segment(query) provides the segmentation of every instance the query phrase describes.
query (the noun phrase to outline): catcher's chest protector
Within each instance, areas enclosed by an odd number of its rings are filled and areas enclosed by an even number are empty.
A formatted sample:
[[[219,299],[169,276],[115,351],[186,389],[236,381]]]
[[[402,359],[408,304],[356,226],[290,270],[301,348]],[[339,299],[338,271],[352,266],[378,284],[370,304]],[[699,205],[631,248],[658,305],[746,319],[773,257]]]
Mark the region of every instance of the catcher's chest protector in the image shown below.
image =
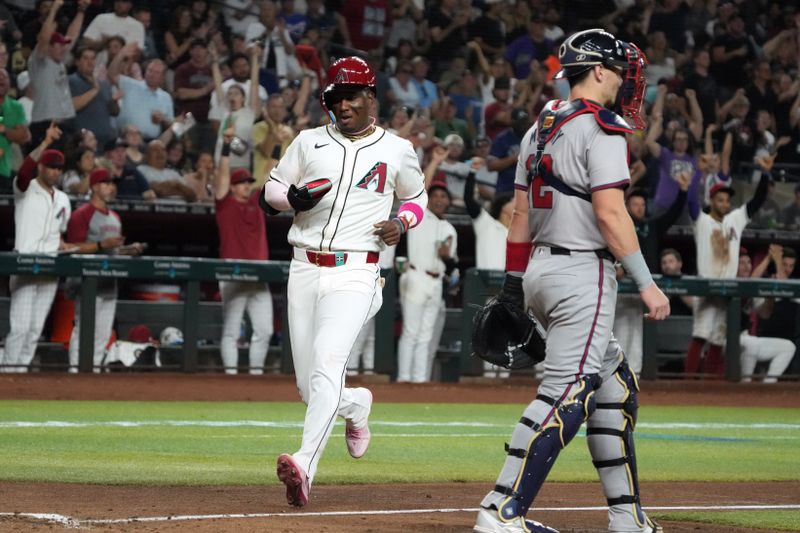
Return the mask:
[[[527,162],[529,184],[536,175],[540,176],[546,184],[566,195],[578,197],[591,203],[591,194],[584,193],[574,189],[562,181],[548,168],[542,165],[543,154],[546,144],[555,137],[563,125],[575,118],[589,113],[593,114],[598,124],[606,133],[623,135],[634,132],[621,117],[612,111],[596,103],[586,99],[579,99],[569,102],[556,101],[551,108],[545,108],[540,115],[537,124],[537,151]]]

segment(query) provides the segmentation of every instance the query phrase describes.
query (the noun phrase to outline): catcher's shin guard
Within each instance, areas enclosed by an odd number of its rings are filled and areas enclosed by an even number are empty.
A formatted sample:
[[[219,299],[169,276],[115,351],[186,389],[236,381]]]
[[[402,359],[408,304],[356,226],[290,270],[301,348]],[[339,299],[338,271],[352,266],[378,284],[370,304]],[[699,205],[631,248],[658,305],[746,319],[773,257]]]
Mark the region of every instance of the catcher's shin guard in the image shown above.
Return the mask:
[[[587,424],[587,441],[594,465],[597,469],[609,507],[610,531],[657,531],[641,509],[633,435],[638,409],[638,383],[635,375],[624,360],[614,373],[605,380],[595,394],[596,410],[589,416]]]
[[[561,450],[570,442],[586,419],[594,410],[594,392],[601,382],[597,375],[591,375],[571,384],[539,389],[537,397],[526,409],[512,435],[511,444],[507,448],[508,456],[493,491],[486,496],[481,505],[485,508],[497,508],[499,518],[504,521],[511,521],[516,517],[525,516]],[[551,390],[561,394],[543,395]]]

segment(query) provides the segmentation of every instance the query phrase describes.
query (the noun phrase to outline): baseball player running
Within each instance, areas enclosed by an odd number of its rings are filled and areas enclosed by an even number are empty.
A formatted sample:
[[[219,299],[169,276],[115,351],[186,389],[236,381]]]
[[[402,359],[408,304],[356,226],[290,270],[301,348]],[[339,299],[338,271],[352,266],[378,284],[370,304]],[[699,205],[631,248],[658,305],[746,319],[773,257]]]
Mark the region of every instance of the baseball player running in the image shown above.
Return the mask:
[[[71,212],[71,206],[67,195],[56,188],[65,164],[63,152],[47,148],[61,137],[61,130],[51,122],[43,142],[26,157],[13,183],[15,210],[15,251],[22,254],[56,254],[64,245],[61,235],[66,232]],[[9,281],[11,297],[9,316],[10,320],[10,330],[6,338],[5,349],[0,366],[0,371],[15,372],[25,372],[35,354],[36,347],[57,290],[58,279],[44,276],[11,275]]]
[[[322,91],[321,102],[333,123],[302,132],[295,138],[265,184],[263,208],[269,212],[295,209],[295,218],[287,238],[294,248],[288,283],[288,315],[297,386],[307,407],[300,449],[293,454],[281,454],[277,461],[277,476],[286,486],[289,504],[301,507],[308,502],[309,490],[337,415],[346,420],[346,442],[350,455],[358,459],[366,453],[370,438],[368,422],[373,396],[367,388],[344,388],[348,355],[363,324],[376,314],[382,302],[380,271],[378,265],[379,251],[386,245],[395,245],[403,234],[421,221],[427,201],[422,172],[411,144],[375,125],[376,81],[371,67],[358,57],[346,57],[333,62],[328,71],[329,85]],[[402,202],[394,218],[389,218],[395,194]]]
[[[549,101],[535,126],[524,135],[516,173],[514,211],[508,235],[505,282],[499,298],[529,309],[546,332],[545,371],[535,400],[528,405],[513,431],[507,457],[493,490],[483,499],[474,529],[477,533],[553,532],[557,531],[525,517],[560,452],[588,419],[587,441],[609,505],[609,531],[653,533],[661,530],[641,509],[632,431],[637,411],[637,382],[612,334],[617,286],[613,261],[618,258],[637,284],[650,319],[661,320],[669,315],[669,301],[654,283],[638,246],[636,233],[625,207],[623,190],[629,183],[625,134],[632,131],[623,119],[605,107],[613,105],[623,84],[621,110],[638,127],[645,126],[639,115],[644,84],[643,70],[647,60],[634,44],[622,42],[603,30],[593,29],[571,35],[560,48],[561,73],[570,83],[569,101]]]

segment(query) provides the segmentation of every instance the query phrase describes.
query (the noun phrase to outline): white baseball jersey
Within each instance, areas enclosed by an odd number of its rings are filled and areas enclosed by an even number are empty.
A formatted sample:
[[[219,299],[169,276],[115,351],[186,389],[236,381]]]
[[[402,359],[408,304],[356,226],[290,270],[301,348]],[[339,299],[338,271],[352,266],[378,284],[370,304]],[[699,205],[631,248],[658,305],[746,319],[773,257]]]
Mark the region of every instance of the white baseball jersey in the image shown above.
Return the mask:
[[[473,227],[475,235],[475,261],[477,269],[504,270],[505,266],[506,243],[508,232],[508,228],[490,215],[486,210],[482,209],[478,217],[472,220]]]
[[[57,252],[61,241],[61,234],[67,232],[67,226],[71,213],[71,207],[69,199],[65,193],[60,190],[54,188],[52,195],[43,188],[37,179],[32,179],[25,191],[19,190],[16,178],[14,184],[15,208],[15,241],[14,250],[20,253],[46,253],[53,254]]]
[[[455,228],[446,220],[440,219],[426,208],[423,219],[416,228],[408,233],[407,242],[407,250],[408,260],[417,270],[441,274],[445,272],[445,264],[439,256],[439,248],[444,242],[449,242],[451,258],[457,258],[457,236]]]
[[[749,221],[746,204],[733,210],[724,216],[721,223],[702,211],[695,222],[695,235],[697,266],[698,275],[709,278],[735,278],[737,273],[740,247],[742,232]],[[712,242],[712,235],[715,231],[722,232],[728,242],[728,257],[726,262],[723,257],[716,257]]]
[[[567,121],[545,146],[540,169],[548,171],[571,188],[581,193],[590,194],[595,191],[615,187],[625,187],[631,181],[627,162],[627,145],[625,136],[605,133],[591,112]],[[529,190],[530,222],[534,242],[576,250],[593,250],[606,248],[607,244],[601,233],[591,203],[575,196],[571,196],[558,192],[537,178],[528,186],[528,173],[536,154],[537,128],[535,124],[524,136],[520,145],[521,151],[516,170],[515,186],[516,190]],[[546,103],[546,109],[556,109],[567,102],[555,100]]]
[[[332,188],[313,209],[296,213],[287,241],[296,247],[313,250],[332,251],[381,251],[384,247],[382,240],[374,234],[373,224],[388,219],[395,195],[402,200],[410,200],[422,196],[425,192],[423,175],[415,152],[410,142],[379,127],[369,136],[353,141],[340,134],[334,127],[329,125],[299,132],[278,164],[270,173],[270,178],[288,186],[293,184],[299,187],[310,181],[325,178],[332,182]],[[410,235],[421,233],[413,230]]]

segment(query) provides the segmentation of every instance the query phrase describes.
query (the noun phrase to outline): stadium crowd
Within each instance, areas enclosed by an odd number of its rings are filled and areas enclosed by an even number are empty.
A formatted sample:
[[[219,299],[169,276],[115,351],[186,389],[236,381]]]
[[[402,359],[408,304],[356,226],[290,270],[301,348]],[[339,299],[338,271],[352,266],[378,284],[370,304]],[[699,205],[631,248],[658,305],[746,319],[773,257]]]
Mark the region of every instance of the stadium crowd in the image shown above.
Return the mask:
[[[27,193],[13,184],[21,173],[53,172],[53,187],[67,193],[75,205],[106,195],[108,180],[115,182],[118,201],[221,203],[220,164],[225,159],[226,192],[246,182],[257,192],[298,131],[329,121],[317,98],[332,58],[356,54],[366,59],[377,73],[378,123],[413,143],[432,193],[441,198],[433,216],[445,220],[448,213],[468,214],[475,232],[475,266],[501,269],[520,140],[547,101],[568,94],[567,81],[555,79],[559,43],[573,31],[600,25],[621,39],[638,44],[648,56],[646,106],[648,129],[629,137],[631,180],[627,202],[652,272],[681,275],[681,253],[662,247],[661,238],[672,225],[695,225],[696,241],[696,273],[710,277],[797,277],[794,249],[769,242],[739,254],[743,226],[800,231],[800,11],[791,3],[767,0],[577,0],[568,2],[537,0],[282,0],[239,0],[164,2],[137,0],[6,0],[0,7],[0,193],[14,194],[17,202]],[[778,299],[763,313],[763,301],[747,305],[747,335],[785,338],[798,345],[798,302]],[[715,314],[695,327],[685,370],[694,373],[705,358],[705,372],[721,373],[719,318]],[[414,263],[429,261],[447,296],[459,283],[455,241],[438,242],[434,259],[407,258],[413,276]],[[705,313],[720,306],[700,300],[680,301],[685,312]],[[437,344],[441,323],[412,342]],[[620,297],[620,321],[634,303]],[[731,197],[742,199],[740,211],[731,208]],[[221,226],[237,219],[217,214]],[[738,264],[745,257],[761,269]],[[444,306],[429,315],[442,320]],[[800,374],[797,360],[788,372]],[[637,344],[635,330],[625,339]],[[69,246],[67,231],[59,246]]]

